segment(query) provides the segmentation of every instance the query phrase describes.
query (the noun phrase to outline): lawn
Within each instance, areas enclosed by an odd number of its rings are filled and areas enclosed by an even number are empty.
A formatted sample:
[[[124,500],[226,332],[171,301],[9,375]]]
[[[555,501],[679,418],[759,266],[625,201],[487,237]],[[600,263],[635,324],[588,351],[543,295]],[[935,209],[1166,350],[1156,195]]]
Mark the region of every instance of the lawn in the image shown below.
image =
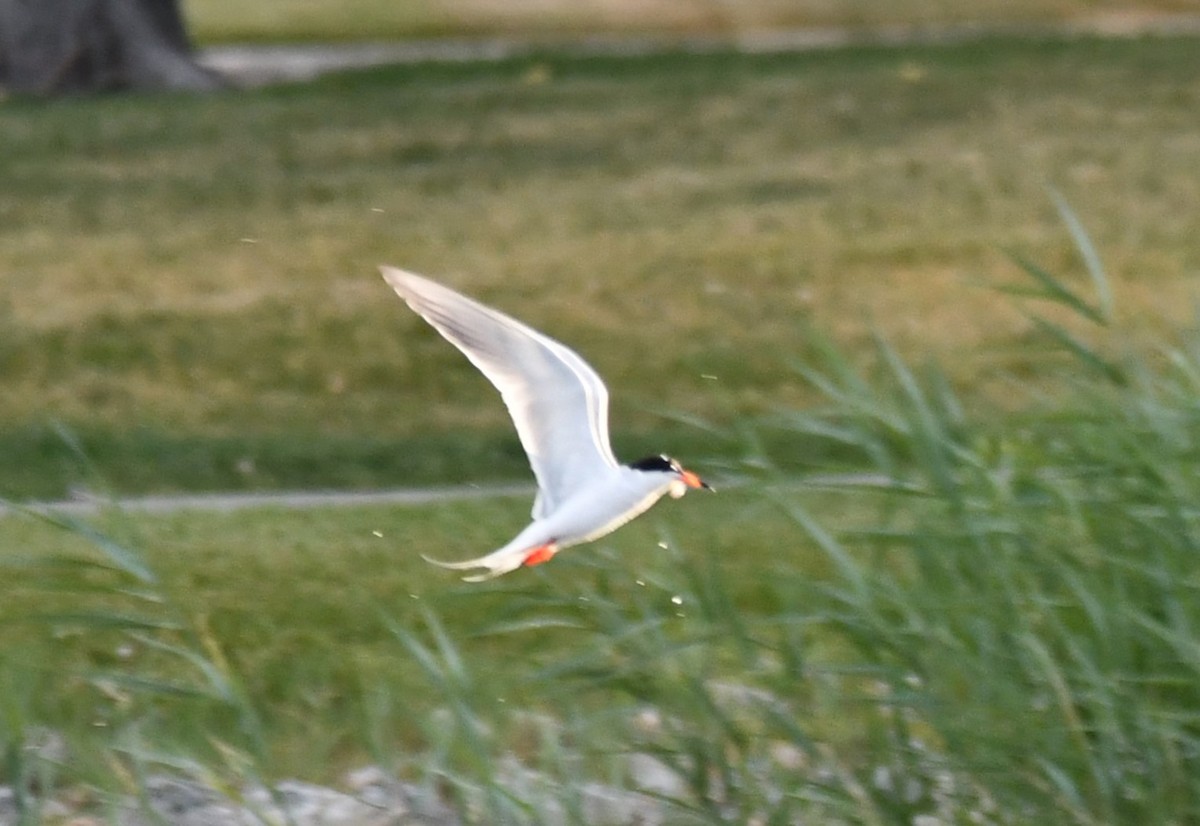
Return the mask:
[[[403,745],[420,742],[420,722],[441,702],[415,661],[388,630],[387,618],[408,629],[420,629],[424,610],[435,610],[454,639],[466,641],[521,613],[514,601],[527,607],[575,592],[572,581],[595,582],[597,576],[587,557],[602,554],[613,587],[625,592],[639,579],[666,604],[684,585],[671,570],[684,550],[718,560],[722,548],[736,543],[739,554],[775,560],[738,585],[752,591],[759,576],[777,566],[821,570],[822,564],[800,546],[771,547],[787,528],[782,514],[757,492],[729,491],[706,502],[695,497],[662,509],[587,554],[567,554],[552,568],[490,587],[460,587],[456,576],[424,563],[418,554],[460,559],[489,549],[523,526],[529,503],[511,498],[420,507],[323,509],[301,512],[266,509],[223,515],[200,512],[134,519],[114,513],[97,521],[107,535],[136,550],[155,573],[166,604],[141,604],[103,591],[97,609],[181,620],[210,632],[262,707],[270,737],[269,763],[272,774],[330,781],[372,757],[365,749],[373,736],[391,744],[398,754]],[[123,662],[113,654],[128,635],[89,629],[87,620],[57,622],[59,642],[39,649],[46,630],[40,623],[18,624],[6,643],[15,652],[29,645],[47,680],[88,667],[141,671],[153,653],[141,645]],[[538,698],[524,691],[531,674],[580,634],[532,630],[468,644],[473,652],[491,662],[488,691],[538,707]],[[0,519],[0,542],[26,560],[60,553],[95,559],[90,543],[37,521]],[[27,577],[26,586],[8,594],[0,617],[11,629],[16,618],[81,610],[78,582],[59,574],[74,586],[48,599],[45,577]],[[47,691],[35,713],[85,731],[96,715],[113,714],[105,697],[78,682],[74,692]],[[200,702],[164,725],[193,748],[222,719],[221,710]],[[368,731],[366,701],[383,689],[401,705],[386,731]],[[657,543],[669,537],[675,550],[666,552]],[[753,527],[738,523],[758,515]]]
[[[1055,186],[1073,206],[1103,253],[1130,325],[1151,330],[1187,322],[1200,254],[1190,173],[1200,161],[1194,127],[1200,65],[1193,39],[1144,41],[990,41],[939,48],[865,48],[810,55],[574,59],[562,56],[463,66],[411,66],[336,77],[311,85],[209,96],[8,103],[1,109],[0,204],[0,364],[7,392],[0,398],[0,491],[13,498],[61,496],[72,485],[91,484],[58,431],[72,431],[107,481],[119,492],[268,487],[362,487],[521,478],[526,470],[502,406],[475,370],[390,294],[375,269],[383,261],[438,277],[574,345],[610,380],[617,452],[628,457],[664,449],[694,461],[738,462],[739,448],[693,425],[704,420],[721,429],[808,403],[813,395],[785,367],[806,357],[805,330],[815,326],[859,354],[878,328],[907,353],[926,352],[948,360],[950,378],[971,403],[1016,405],[1028,397],[1027,322],[979,286],[1013,279],[1012,250],[1073,278],[1082,270],[1047,189]]]
[[[499,399],[474,370],[395,299],[374,270],[382,260],[439,277],[577,346],[611,382],[619,453],[668,449],[725,486],[720,495],[666,503],[604,541],[482,587],[461,586],[418,556],[469,557],[504,542],[527,515],[527,502],[504,498],[426,506],[150,516],[105,512],[87,524],[49,525],[34,517],[0,517],[5,573],[2,728],[7,783],[42,788],[119,787],[163,766],[211,780],[295,776],[327,783],[365,761],[430,783],[480,822],[536,822],[497,780],[513,755],[569,792],[597,779],[626,784],[628,753],[654,754],[678,772],[673,822],[1015,822],[1188,822],[1200,815],[1196,574],[1199,348],[1190,331],[1195,272],[1200,54],[1195,41],[990,40],[944,47],[862,48],[789,56],[667,55],[629,60],[548,56],[490,64],[402,67],[332,77],[315,84],[195,98],[168,96],[0,105],[0,254],[1,490],[11,499],[58,496],[77,483],[124,493],[216,488],[360,487],[525,478],[524,463]],[[23,746],[46,726],[69,737],[71,760],[45,766]],[[837,485],[798,471],[866,472]]]

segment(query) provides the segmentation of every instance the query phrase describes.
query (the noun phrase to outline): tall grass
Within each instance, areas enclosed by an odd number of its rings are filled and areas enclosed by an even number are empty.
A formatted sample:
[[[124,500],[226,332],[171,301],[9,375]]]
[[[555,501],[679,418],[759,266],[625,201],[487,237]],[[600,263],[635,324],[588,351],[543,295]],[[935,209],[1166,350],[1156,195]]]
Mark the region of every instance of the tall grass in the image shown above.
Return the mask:
[[[826,409],[788,416],[789,425],[858,453],[859,479],[835,485],[848,497],[871,500],[875,517],[867,528],[830,526],[806,508],[806,493],[772,493],[779,506],[828,557],[833,573],[817,579],[766,560],[741,560],[758,591],[754,605],[739,604],[721,564],[676,552],[678,563],[661,582],[642,583],[598,556],[591,586],[563,585],[561,597],[515,604],[497,633],[539,633],[561,624],[574,629],[569,651],[543,668],[532,690],[566,726],[558,736],[597,759],[633,750],[654,754],[677,773],[671,797],[682,822],[820,823],[826,818],[868,823],[947,822],[1178,823],[1200,816],[1200,661],[1197,559],[1200,482],[1194,472],[1200,423],[1200,351],[1194,338],[1143,353],[1130,347],[1116,326],[1107,278],[1076,217],[1059,201],[1088,273],[1081,284],[1017,259],[1028,282],[1007,288],[1020,294],[1067,392],[1020,416],[969,413],[935,364],[913,367],[880,338],[876,370],[862,372],[826,343],[823,362],[798,368],[829,399]],[[436,648],[421,649],[430,675],[468,680],[470,665],[442,635]]]
[[[1164,822],[1194,817],[1200,807],[1196,623],[1200,618],[1195,567],[1197,535],[1197,355],[1194,338],[1141,355],[1111,326],[1112,300],[1100,262],[1073,214],[1058,201],[1086,265],[1092,295],[1027,261],[1019,262],[1033,283],[1030,296],[1068,310],[1090,328],[1081,332],[1029,310],[1049,349],[1070,357],[1059,369],[1068,399],[991,423],[967,416],[935,368],[917,372],[880,342],[881,376],[867,384],[831,352],[829,370],[813,377],[836,399],[837,437],[859,449],[889,481],[884,495],[904,505],[874,530],[835,537],[813,532],[844,570],[842,579],[823,588],[833,627],[862,657],[882,668],[881,699],[907,709],[924,747],[938,751],[1016,813],[1030,806],[1079,823]],[[815,525],[797,503],[786,503],[801,524]],[[822,416],[820,432],[832,433]]]
[[[1076,216],[1057,202],[1081,258],[1082,275],[1068,278],[1014,255],[1021,280],[1007,285],[1038,334],[1036,356],[1064,389],[1021,412],[978,410],[960,401],[936,363],[914,365],[879,336],[873,366],[861,368],[829,341],[813,340],[817,359],[796,368],[826,399],[821,408],[780,413],[779,424],[831,445],[854,475],[815,478],[804,486],[773,470],[771,451],[758,448],[759,496],[788,521],[774,549],[751,556],[729,543],[682,542],[662,531],[659,564],[636,564],[601,547],[541,573],[444,594],[431,609],[403,616],[384,606],[377,612],[398,657],[423,676],[425,703],[372,684],[360,738],[378,761],[445,794],[470,823],[604,823],[596,785],[668,823],[1183,823],[1200,817],[1200,580],[1197,576],[1200,341],[1193,337],[1148,349],[1131,344],[1119,324],[1108,278]],[[139,767],[166,764],[217,777],[271,774],[258,711],[270,698],[250,696],[216,640],[174,609],[144,557],[84,524],[60,524],[90,539],[93,558],[52,560],[53,578],[96,606],[44,618],[98,636],[132,640],[156,656],[133,668],[115,661],[84,676],[111,701],[108,761],[137,781]],[[167,749],[146,721],[162,721],[181,703],[210,703],[205,738],[217,747],[189,755]],[[8,702],[5,741],[12,755],[29,727],[18,700]],[[403,746],[385,736],[397,717],[420,732]],[[798,564],[807,546],[818,547],[827,565]],[[10,783],[39,771],[9,760]],[[816,512],[834,494],[848,507]],[[462,622],[483,601],[492,613]]]
[[[34,623],[44,629],[43,643],[30,643],[28,634],[9,634],[23,642],[5,646],[1,660],[7,680],[20,684],[20,691],[6,690],[4,724],[0,729],[0,746],[9,757],[0,776],[15,792],[14,800],[21,823],[40,823],[42,799],[64,784],[85,784],[107,798],[123,792],[139,797],[145,806],[147,776],[164,771],[187,774],[217,788],[237,788],[260,777],[268,747],[256,707],[212,633],[183,609],[140,550],[78,518],[2,502],[18,516],[42,522],[63,533],[64,541],[84,539],[88,551],[23,556],[17,548],[6,549],[1,564],[9,590],[35,590],[39,611],[21,616],[7,615],[5,625]],[[49,672],[43,663],[59,661],[45,650],[83,637],[84,663],[70,673]],[[180,716],[183,705],[199,706],[204,710]],[[197,731],[196,725],[215,721],[220,725]]]

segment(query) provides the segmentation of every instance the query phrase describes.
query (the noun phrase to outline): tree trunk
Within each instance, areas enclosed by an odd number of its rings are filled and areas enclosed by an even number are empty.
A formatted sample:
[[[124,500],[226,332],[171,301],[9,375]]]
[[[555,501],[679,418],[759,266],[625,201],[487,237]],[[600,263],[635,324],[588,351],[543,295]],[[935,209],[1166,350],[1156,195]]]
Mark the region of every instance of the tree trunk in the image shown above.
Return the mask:
[[[0,90],[24,94],[45,95],[127,89],[209,90],[222,86],[219,76],[199,66],[192,55],[177,0],[0,0]]]

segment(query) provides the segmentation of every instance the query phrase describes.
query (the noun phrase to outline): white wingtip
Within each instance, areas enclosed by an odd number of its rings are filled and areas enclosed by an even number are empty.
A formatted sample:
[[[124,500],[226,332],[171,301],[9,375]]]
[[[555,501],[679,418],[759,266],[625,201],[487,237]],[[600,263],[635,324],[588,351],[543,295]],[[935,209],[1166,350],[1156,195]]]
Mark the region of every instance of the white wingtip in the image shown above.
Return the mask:
[[[388,265],[379,265],[380,272],[385,281],[398,292],[402,292],[407,285],[406,282],[415,279],[426,280],[417,274]]]

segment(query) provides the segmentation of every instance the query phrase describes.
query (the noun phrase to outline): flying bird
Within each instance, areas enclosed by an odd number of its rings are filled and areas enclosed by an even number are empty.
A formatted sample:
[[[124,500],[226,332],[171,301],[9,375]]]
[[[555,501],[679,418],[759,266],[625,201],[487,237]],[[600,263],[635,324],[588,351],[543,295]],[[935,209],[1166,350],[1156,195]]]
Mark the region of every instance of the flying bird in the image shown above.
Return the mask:
[[[618,464],[611,449],[608,430],[608,391],[597,373],[575,351],[516,320],[425,277],[383,265],[382,277],[411,307],[472,362],[499,391],[507,407],[538,483],[531,523],[503,547],[479,558],[456,562],[425,560],[449,569],[481,572],[463,578],[471,582],[487,580],[525,566],[543,564],[564,548],[597,540],[644,512],[666,493],[677,499],[693,488],[712,489],[706,482],[668,456],[654,455],[626,465]]]

